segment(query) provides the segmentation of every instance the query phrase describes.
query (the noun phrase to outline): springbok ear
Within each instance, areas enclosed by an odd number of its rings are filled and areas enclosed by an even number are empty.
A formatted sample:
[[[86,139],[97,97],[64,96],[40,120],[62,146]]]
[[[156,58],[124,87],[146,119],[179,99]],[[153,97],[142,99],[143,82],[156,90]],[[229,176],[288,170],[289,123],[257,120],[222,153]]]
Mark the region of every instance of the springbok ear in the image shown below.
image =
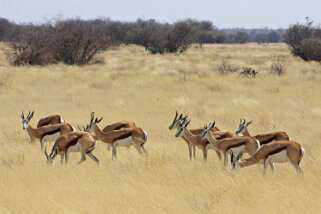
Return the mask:
[[[190,124],[191,120],[190,118],[184,125],[184,127],[186,127]]]
[[[186,116],[181,118],[181,120],[185,120],[184,121],[188,118],[187,114]]]
[[[252,120],[245,125],[248,126],[254,121]]]
[[[243,125],[247,124],[246,123],[246,121],[244,117],[243,119]]]
[[[179,120],[183,118],[183,114],[180,114],[178,120],[179,118]],[[175,119],[177,117],[176,115]]]

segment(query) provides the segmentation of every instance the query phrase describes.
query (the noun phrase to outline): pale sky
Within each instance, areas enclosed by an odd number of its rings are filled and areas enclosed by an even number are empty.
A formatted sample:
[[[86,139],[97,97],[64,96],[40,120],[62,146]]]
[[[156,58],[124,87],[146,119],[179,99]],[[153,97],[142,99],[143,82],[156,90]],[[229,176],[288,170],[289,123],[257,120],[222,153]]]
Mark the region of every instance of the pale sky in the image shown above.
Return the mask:
[[[321,24],[321,0],[92,0],[88,1],[74,0],[0,0],[0,17],[6,18],[14,22],[23,23],[29,22],[38,23],[44,22],[45,18],[51,18],[59,15],[64,18],[77,17],[84,19],[91,19],[104,17],[122,21],[134,21],[138,18],[149,19],[153,19],[164,22],[173,22],[177,20],[188,18],[194,18],[200,20],[210,20],[215,25],[220,28],[242,27],[247,28],[256,27],[285,28],[292,24],[305,21],[304,17],[309,16],[316,24]]]

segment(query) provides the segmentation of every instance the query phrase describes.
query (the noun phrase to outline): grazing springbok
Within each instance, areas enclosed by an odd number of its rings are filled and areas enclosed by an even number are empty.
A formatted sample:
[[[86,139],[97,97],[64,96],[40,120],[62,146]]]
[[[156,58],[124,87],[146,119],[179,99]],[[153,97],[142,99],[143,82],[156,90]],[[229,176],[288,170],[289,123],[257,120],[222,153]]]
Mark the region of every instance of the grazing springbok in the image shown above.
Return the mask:
[[[181,113],[178,117],[178,113],[177,110],[174,118],[173,121],[169,127],[169,130],[173,130],[174,129],[179,130],[182,124],[187,120],[187,116],[183,117],[183,116]],[[187,143],[189,151],[189,156],[191,161],[193,156],[194,159],[196,159],[196,152],[195,150],[196,144],[192,143],[189,142],[187,138],[183,135],[181,136],[186,143]],[[221,132],[220,131],[218,127],[213,127],[212,131],[217,133],[218,136],[219,134],[221,139],[222,138],[229,137],[231,133],[225,132],[227,131]],[[200,135],[204,129],[202,128],[198,128],[200,129],[190,129],[189,131],[194,135]],[[222,158],[220,152],[215,150],[219,159],[221,159]],[[203,155],[204,157],[204,152]]]
[[[281,131],[263,134],[255,135],[256,136],[251,136],[249,132],[248,131],[248,127],[252,122],[253,121],[248,122],[247,123],[245,119],[243,119],[243,122],[241,118],[240,123],[238,129],[236,130],[236,134],[240,136],[245,136],[252,137],[258,140],[260,143],[260,145],[262,145],[270,143],[276,141],[289,141],[289,137],[287,133]]]
[[[98,164],[99,164],[99,161],[92,153],[96,146],[96,141],[94,137],[89,133],[87,132],[78,131],[74,131],[63,135],[57,138],[54,145],[53,144],[52,150],[50,155],[47,154],[47,150],[45,148],[45,154],[48,163],[52,163],[55,158],[57,155],[61,155],[61,162],[62,164],[65,157],[65,163],[67,163],[69,158],[69,153],[72,152],[80,152],[81,156],[81,160],[77,163],[80,163],[86,160],[85,154],[86,155],[88,156]]]
[[[228,162],[227,155],[230,151],[231,150],[234,154],[238,154],[244,152],[244,151],[250,154],[251,156],[255,154],[255,153],[260,147],[260,146],[259,142],[255,139],[251,137],[243,136],[238,136],[229,138],[225,138],[220,140],[216,139],[216,138],[211,130],[214,126],[215,124],[215,120],[214,122],[209,124],[206,128],[202,135],[202,139],[207,139],[214,148],[214,149],[218,150],[222,152],[224,157],[224,165],[226,166]]]
[[[221,154],[219,150],[218,150],[214,147],[210,146],[210,142],[206,139],[202,138],[202,135],[205,129],[202,129],[198,135],[194,134],[188,129],[187,128],[191,120],[184,120],[186,121],[182,121],[178,127],[175,137],[184,137],[184,139],[192,145],[202,150],[203,154],[204,161],[208,160],[207,159],[207,150],[210,149],[214,149],[218,155],[218,157],[221,161]],[[221,137],[221,135],[217,135],[216,137]],[[210,128],[213,130],[214,126]]]
[[[52,125],[61,123],[65,123],[65,121],[60,115],[56,114],[54,115],[50,115],[44,118],[42,118],[38,121],[37,126],[37,128],[47,125]]]
[[[113,159],[117,158],[117,147],[120,146],[129,147],[133,145],[140,154],[142,155],[146,154],[147,156],[147,151],[145,150],[144,145],[146,143],[147,137],[146,133],[143,129],[139,128],[133,128],[135,127],[121,129],[119,130],[114,130],[107,133],[102,131],[97,125],[103,118],[100,119],[96,118],[93,120],[91,120],[90,127],[93,131],[96,139],[98,139],[112,146],[112,157]]]
[[[71,125],[67,123],[63,123],[51,125],[48,125],[37,128],[33,128],[30,124],[31,119],[33,118],[34,112],[30,113],[30,110],[26,118],[25,117],[23,111],[21,115],[21,117],[24,131],[25,130],[26,130],[29,136],[34,139],[38,139],[40,140],[41,150],[43,151],[45,142],[55,141],[59,136],[64,134],[75,130]]]
[[[107,133],[114,130],[118,130],[128,128],[138,128],[134,122],[130,121],[121,121],[105,126],[102,130],[102,132]],[[92,133],[93,131],[93,127],[89,126],[94,122],[94,112],[91,113],[91,118],[89,123],[90,124],[85,127],[83,127],[83,130]],[[110,150],[111,146],[112,145],[108,144],[107,149]],[[147,142],[147,133],[143,130],[145,134],[146,138],[145,142],[146,140]],[[96,137],[96,135],[93,136]]]
[[[304,155],[305,151],[303,147],[299,143],[292,141],[276,141],[271,143],[263,145],[256,153],[249,158],[240,160],[242,153],[238,154],[235,158],[234,153],[233,151],[231,157],[232,168],[241,168],[255,164],[260,162],[264,164],[264,174],[269,164],[273,172],[274,170],[274,162],[280,163],[289,162],[293,165],[298,173],[303,173],[303,171],[299,165]]]

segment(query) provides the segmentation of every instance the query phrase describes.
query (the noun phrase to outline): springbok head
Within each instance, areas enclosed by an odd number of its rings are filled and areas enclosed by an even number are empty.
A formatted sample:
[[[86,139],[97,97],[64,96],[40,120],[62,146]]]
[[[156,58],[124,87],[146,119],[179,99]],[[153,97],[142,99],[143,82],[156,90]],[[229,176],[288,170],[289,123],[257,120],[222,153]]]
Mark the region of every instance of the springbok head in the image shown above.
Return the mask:
[[[210,131],[215,125],[215,121],[212,123],[210,123],[206,126],[204,126],[204,130],[202,131],[201,136],[203,139],[208,139],[208,135]]]
[[[179,137],[183,136],[185,129],[187,129],[187,128],[191,121],[191,119],[188,120],[180,121],[180,123],[178,127],[177,131],[175,135],[175,137]]]
[[[55,159],[56,155],[57,157],[58,152],[56,147],[54,147],[50,155],[48,155],[47,150],[47,145],[45,148],[45,154],[47,161],[48,164],[52,164],[54,159]]]
[[[29,125],[30,121],[33,117],[34,116],[34,112],[33,110],[31,114],[29,110],[29,112],[26,118],[23,111],[22,112],[20,116],[22,120],[23,128],[23,129],[27,129]]]
[[[103,117],[99,118],[101,119],[95,118],[94,112],[92,112],[91,115],[91,117],[89,125],[86,126],[85,131],[87,132],[91,132],[96,124],[100,123],[102,121]]]
[[[178,114],[177,110],[176,113],[172,123],[171,124],[168,128],[170,129],[168,130],[173,130],[175,128],[177,129],[179,126],[181,122],[186,120],[188,116],[183,117],[183,114],[178,115]]]
[[[243,134],[247,131],[247,127],[254,121],[251,120],[250,122],[246,122],[246,120],[244,119],[242,120],[241,118],[240,121],[238,129],[236,130],[236,134]]]

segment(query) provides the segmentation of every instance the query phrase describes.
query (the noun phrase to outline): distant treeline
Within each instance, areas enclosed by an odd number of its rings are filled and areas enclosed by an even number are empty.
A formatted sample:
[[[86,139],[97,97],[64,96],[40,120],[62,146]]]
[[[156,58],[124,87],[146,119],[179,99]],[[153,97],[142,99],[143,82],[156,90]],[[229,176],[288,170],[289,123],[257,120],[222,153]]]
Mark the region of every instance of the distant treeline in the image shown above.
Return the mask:
[[[9,43],[9,49],[5,51],[9,60],[13,65],[38,64],[42,65],[62,62],[66,64],[87,64],[100,61],[96,57],[98,53],[106,50],[110,47],[122,44],[134,44],[143,46],[149,53],[153,54],[176,53],[181,53],[188,49],[192,43],[206,44],[211,43],[246,43],[250,42],[265,43],[276,43],[282,41],[289,41],[289,37],[284,35],[290,30],[279,29],[275,30],[266,28],[260,29],[218,29],[209,21],[201,21],[190,19],[183,20],[172,23],[161,23],[154,20],[145,20],[139,19],[134,22],[123,22],[106,19],[83,20],[79,19],[54,19],[38,25],[30,24],[17,24],[0,17],[0,41]],[[306,27],[311,29],[311,25]]]
[[[246,43],[250,42],[265,43],[274,43],[281,42],[282,37],[286,30],[284,29],[276,29],[276,30],[267,28],[247,29],[241,28],[219,29],[210,21],[199,21],[191,19],[186,19],[188,20],[178,21],[181,23],[189,23],[194,29],[194,33],[198,34],[194,36],[195,41],[202,44],[211,43]],[[156,25],[154,26],[159,31],[164,30],[172,24],[166,23],[161,23],[154,20],[146,20],[138,19],[134,22],[126,22],[114,21],[110,19],[97,19],[93,20],[77,20],[82,22],[97,26],[103,32],[106,37],[111,38],[115,43],[131,44],[135,44],[139,43],[141,29],[147,26],[148,27],[152,27],[149,25]],[[52,20],[44,24],[39,25],[27,24],[16,24],[4,18],[0,18],[0,41],[15,41],[16,35],[27,28],[44,28],[49,26],[47,25],[53,25],[58,22],[60,23],[65,21],[68,22],[71,20]]]

